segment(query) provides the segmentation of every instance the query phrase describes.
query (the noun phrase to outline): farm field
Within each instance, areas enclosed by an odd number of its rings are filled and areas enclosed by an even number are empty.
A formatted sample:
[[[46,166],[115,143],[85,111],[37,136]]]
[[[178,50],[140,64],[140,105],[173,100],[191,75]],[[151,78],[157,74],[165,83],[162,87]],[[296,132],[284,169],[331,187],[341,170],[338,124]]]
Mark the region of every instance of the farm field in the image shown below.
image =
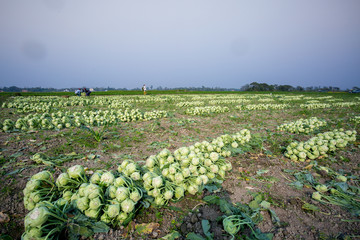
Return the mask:
[[[44,96],[1,96],[0,137],[0,239],[41,239],[46,236],[62,239],[235,239],[360,239],[360,149],[359,145],[360,119],[360,95],[345,93],[247,93],[190,94],[113,95],[84,97]],[[61,219],[49,215],[42,223],[33,223],[38,217],[38,209],[52,209]]]

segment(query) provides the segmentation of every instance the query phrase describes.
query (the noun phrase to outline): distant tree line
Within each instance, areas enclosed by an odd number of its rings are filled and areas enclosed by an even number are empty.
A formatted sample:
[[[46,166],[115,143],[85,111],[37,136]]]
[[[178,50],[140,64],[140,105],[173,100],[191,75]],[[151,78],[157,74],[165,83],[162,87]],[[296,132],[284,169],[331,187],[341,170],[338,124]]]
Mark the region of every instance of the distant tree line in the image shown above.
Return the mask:
[[[309,87],[305,87],[305,88],[300,86],[294,87],[290,85],[276,85],[278,84],[270,85],[265,83],[261,83],[253,82],[251,84],[247,84],[241,87],[239,91],[295,91],[300,92],[305,91],[310,92],[317,91],[315,92],[322,91],[320,92],[336,91],[340,91],[340,88],[331,86],[327,87],[315,87],[313,86]]]
[[[299,92],[334,92],[343,91],[338,87],[329,86],[317,87],[312,86],[310,87],[306,87],[298,86],[294,87],[290,85],[280,85],[274,84],[274,85],[263,83],[252,82],[243,86],[239,88],[231,88],[209,87],[202,86],[200,87],[191,87],[171,88],[159,86],[160,87],[155,88],[151,85],[148,90],[169,90],[192,91],[272,91]],[[0,88],[0,91],[5,92],[74,92],[77,88],[63,88],[59,89],[53,88],[43,88],[39,87],[27,88],[21,88],[14,86],[6,87]],[[128,89],[126,88],[118,88],[106,87],[108,88],[100,87],[91,88],[95,91],[126,90],[141,90],[141,88]],[[357,87],[353,87],[353,89],[360,89]],[[350,91],[347,88],[346,91]]]
[[[10,86],[12,87],[6,87],[0,88],[0,91],[7,92],[20,92],[24,91],[35,92],[50,92],[59,91],[58,89],[52,88],[43,88],[39,87],[29,88],[21,88],[14,86]]]

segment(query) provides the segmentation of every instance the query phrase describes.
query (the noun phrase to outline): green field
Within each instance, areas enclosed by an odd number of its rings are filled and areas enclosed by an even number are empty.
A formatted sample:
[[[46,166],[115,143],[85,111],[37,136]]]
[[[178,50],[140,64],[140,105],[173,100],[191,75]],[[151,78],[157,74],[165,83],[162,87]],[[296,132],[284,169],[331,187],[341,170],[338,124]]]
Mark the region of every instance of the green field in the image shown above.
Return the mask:
[[[77,97],[72,93],[0,93],[1,108],[0,125],[1,150],[0,161],[0,198],[2,205],[0,212],[0,239],[17,239],[31,236],[56,238],[119,239],[207,239],[259,239],[354,239],[360,236],[360,151],[359,146],[360,96],[348,93],[293,93],[157,91],[153,90],[144,96],[141,91],[117,91],[95,92],[89,97]],[[62,215],[62,220],[49,216],[48,220],[38,225],[25,219],[34,218],[34,213],[41,205]],[[47,180],[40,179],[35,187],[30,187],[29,180],[34,181],[43,170]],[[68,173],[70,178],[63,183],[56,179],[63,177]],[[88,183],[97,190],[90,197]],[[72,176],[75,164],[82,170]],[[98,205],[91,208],[90,202],[97,198]],[[58,225],[45,225],[54,222]]]

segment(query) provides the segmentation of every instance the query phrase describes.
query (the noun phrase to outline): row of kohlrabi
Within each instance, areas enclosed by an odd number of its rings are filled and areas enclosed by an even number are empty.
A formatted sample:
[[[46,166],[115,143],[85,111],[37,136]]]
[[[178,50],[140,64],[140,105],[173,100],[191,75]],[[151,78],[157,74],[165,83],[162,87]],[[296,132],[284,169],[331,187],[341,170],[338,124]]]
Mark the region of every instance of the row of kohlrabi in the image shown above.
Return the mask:
[[[325,103],[311,103],[307,102],[309,103],[299,105],[301,108],[312,109],[320,109],[324,108],[339,107],[348,107],[360,105],[359,104],[358,102],[343,102]]]
[[[312,97],[308,96],[307,97],[303,97],[303,100],[327,100],[335,98],[332,96],[325,96],[319,97],[321,96],[316,97]]]
[[[183,101],[185,101],[185,97],[184,96],[176,95],[154,95],[150,97],[148,96],[138,96],[136,97],[132,96],[128,96],[128,98],[133,99],[131,100],[135,103],[165,103],[163,102],[172,103],[177,103]]]
[[[261,98],[257,100],[260,102],[275,102],[275,99],[271,98]]]
[[[185,191],[193,195],[202,191],[205,185],[214,181],[224,179],[226,172],[232,169],[231,163],[224,158],[231,155],[231,149],[235,149],[249,141],[251,137],[250,132],[245,129],[233,135],[223,135],[215,139],[211,142],[198,142],[191,146],[187,147],[183,147],[178,149],[172,153],[165,149],[158,154],[149,157],[146,161],[146,167],[148,171],[143,175],[144,187],[149,195],[154,197],[154,205],[161,206],[172,200],[176,200],[183,196]]]
[[[231,163],[223,159],[231,154],[231,150],[235,149],[249,141],[251,137],[250,132],[245,129],[233,135],[223,135],[210,142],[197,143],[192,146],[179,148],[172,153],[165,149],[156,155],[148,158],[144,167],[131,160],[124,160],[116,172],[112,171],[98,170],[88,175],[83,166],[79,165],[72,166],[58,176],[56,180],[50,172],[43,171],[32,176],[24,190],[24,204],[26,209],[32,211],[25,217],[25,231],[24,236],[33,237],[34,231],[40,237],[45,237],[48,232],[41,232],[51,223],[47,221],[48,215],[42,220],[38,218],[38,213],[46,203],[62,206],[71,205],[80,211],[90,219],[99,220],[113,226],[128,223],[135,215],[136,210],[150,202],[156,206],[161,206],[171,201],[176,201],[182,198],[186,193],[195,194],[201,191],[205,185],[214,181],[221,182],[225,176],[225,172],[232,169]]]
[[[116,124],[119,122],[125,122],[144,121],[148,121],[153,119],[164,118],[168,116],[167,112],[162,110],[156,110],[145,112],[143,112],[138,109],[127,109],[123,110],[104,110],[90,111],[86,111],[79,113],[74,114],[75,118],[79,119],[76,126],[78,126],[80,121],[85,121],[85,125],[97,126],[101,125],[110,124]]]
[[[178,107],[186,107],[199,106],[203,106],[204,104],[204,102],[202,101],[190,101],[192,102],[187,101],[185,102],[180,102],[175,105]]]
[[[326,103],[308,103],[304,104],[300,104],[300,108],[313,109],[318,109],[329,108],[333,105]]]
[[[52,113],[34,114],[30,114],[15,121],[7,118],[0,126],[3,131],[9,131],[20,130],[24,131],[44,129],[45,130],[50,130],[68,128],[73,126],[78,127],[82,125],[98,126],[109,125],[115,125],[120,122],[143,121],[167,117],[167,112],[165,111],[156,110],[148,112],[142,112],[138,109],[127,109],[123,110],[99,110],[95,111],[73,112],[65,111],[67,112],[60,111]]]
[[[277,130],[282,131],[284,131],[294,133],[310,133],[317,130],[321,127],[326,125],[327,124],[325,120],[321,120],[316,117],[313,117],[309,119],[300,119],[293,122],[285,123],[277,127]]]
[[[250,104],[248,105],[242,105],[236,106],[237,109],[242,110],[260,110],[277,109],[282,109],[289,108],[289,105],[287,104]]]
[[[70,107],[83,106],[104,106],[112,108],[128,108],[132,106],[132,105],[122,98],[114,96],[109,97],[109,96],[104,97],[88,98],[71,97],[67,98],[57,97],[50,97],[19,97],[11,98],[10,101],[7,101],[2,104],[2,108],[15,108],[19,112],[49,112],[58,110],[62,108]]]
[[[71,205],[59,199],[59,201],[52,202],[44,201],[38,204],[36,208],[31,211],[24,219],[25,231],[20,238],[23,240],[48,239],[80,239],[91,236],[95,233],[104,232],[108,232],[110,228],[105,223],[88,218],[81,214],[79,210]]]
[[[53,97],[16,97],[2,104],[2,108],[13,108],[20,112],[49,112],[55,109],[78,106],[87,106],[94,105],[94,102],[88,98],[79,98],[73,97],[69,98]]]
[[[333,107],[348,107],[355,106],[359,105],[359,102],[338,102],[336,103],[332,103]]]
[[[247,99],[243,99],[241,98],[239,99],[225,99],[213,100],[209,101],[209,104],[214,105],[233,104],[236,104],[247,103],[251,101]]]
[[[257,99],[262,97],[264,95],[256,95],[252,94],[246,95],[248,94],[240,95],[232,95],[226,94],[222,95],[222,94],[217,95],[211,94],[206,94],[202,95],[183,95],[182,98],[185,101],[205,101],[203,102],[222,100],[252,100]]]
[[[27,105],[26,103],[22,103],[16,104],[13,102],[5,102],[4,104],[3,102],[2,108],[15,108],[19,113],[24,112],[50,112],[56,109],[58,108],[51,106],[53,105],[48,103],[50,102],[29,103]]]
[[[355,116],[351,118],[350,121],[354,122],[356,124],[360,124],[360,116]]]
[[[326,102],[339,102],[340,100],[340,102],[345,100],[341,99],[337,98],[338,99],[326,99]]]
[[[304,96],[304,95],[289,96],[287,95],[274,95],[274,97],[276,97],[279,101],[286,102],[299,101],[303,100]]]
[[[47,233],[41,231],[51,222],[43,221],[39,222],[30,220],[35,212],[42,208],[44,202],[55,203],[60,206],[70,205],[79,210],[90,219],[100,220],[110,225],[116,225],[121,224],[132,219],[139,202],[143,195],[143,190],[135,181],[121,173],[115,173],[108,171],[98,170],[90,176],[85,175],[85,169],[80,165],[76,165],[67,169],[67,171],[59,175],[55,182],[51,173],[47,171],[40,172],[32,176],[30,180],[28,181],[24,190],[24,202],[25,208],[31,211],[25,218],[25,235],[32,237],[33,232],[36,230],[38,237],[45,237]]]
[[[196,107],[188,108],[185,112],[186,114],[191,115],[206,115],[214,113],[220,113],[229,112],[229,108],[225,106],[226,107],[216,106],[207,106],[203,107]]]
[[[316,136],[311,138],[307,141],[303,142],[298,142],[296,141],[289,144],[286,149],[284,155],[294,161],[304,161],[308,158],[311,159],[315,159],[321,156],[327,156],[328,153],[336,151],[339,148],[343,148],[350,142],[354,142],[356,139],[356,130],[348,130],[346,131],[342,129],[335,129],[335,130],[327,132],[317,134]]]

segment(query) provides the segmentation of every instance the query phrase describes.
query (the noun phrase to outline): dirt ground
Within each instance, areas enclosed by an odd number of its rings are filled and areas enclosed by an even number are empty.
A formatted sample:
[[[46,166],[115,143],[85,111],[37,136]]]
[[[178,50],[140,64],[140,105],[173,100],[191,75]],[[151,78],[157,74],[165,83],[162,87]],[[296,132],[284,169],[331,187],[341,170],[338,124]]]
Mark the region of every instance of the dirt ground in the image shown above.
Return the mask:
[[[177,239],[186,239],[187,233],[194,232],[205,237],[201,224],[202,220],[208,220],[211,226],[210,230],[214,239],[232,239],[224,230],[220,219],[223,214],[217,205],[206,204],[202,199],[205,195],[216,194],[232,202],[249,203],[252,199],[250,192],[263,192],[271,203],[271,208],[281,221],[276,227],[272,222],[269,213],[263,210],[262,214],[264,219],[257,226],[263,233],[273,233],[273,240],[287,239],[360,239],[360,219],[336,206],[325,205],[311,199],[311,194],[315,191],[310,188],[297,189],[289,185],[295,178],[283,169],[303,170],[310,162],[298,163],[292,162],[279,153],[267,154],[262,150],[254,150],[228,158],[234,169],[228,173],[220,191],[216,193],[211,193],[205,190],[202,194],[194,196],[188,195],[181,201],[169,204],[166,208],[150,208],[140,210],[135,218],[128,226],[112,229],[107,233],[96,233],[92,239],[158,239],[176,230],[182,235]],[[64,154],[70,150],[79,153],[99,155],[96,159],[84,158],[65,163],[63,167],[81,164],[91,169],[116,169],[124,155],[131,155],[135,161],[144,161],[149,156],[157,153],[165,147],[172,151],[182,146],[188,146],[197,141],[202,141],[217,137],[226,132],[232,133],[244,128],[252,128],[250,132],[264,135],[269,134],[262,126],[268,126],[273,134],[277,123],[282,122],[274,116],[268,115],[262,124],[250,125],[252,119],[233,120],[227,115],[210,117],[193,117],[178,115],[172,118],[159,120],[154,124],[144,122],[126,123],[108,130],[102,143],[92,141],[88,134],[72,129],[67,129],[56,132],[42,131],[27,133],[0,133],[1,160],[0,225],[0,236],[9,236],[13,239],[20,239],[24,227],[23,220],[28,211],[24,208],[22,191],[30,176],[44,169],[51,170],[56,175],[60,174],[62,168],[52,168],[37,164],[29,158],[37,152]],[[319,163],[338,169],[349,171],[354,175],[360,176],[360,156],[358,142],[328,158],[319,160]],[[134,230],[141,224],[149,224],[150,232],[140,234]],[[302,208],[305,202],[319,207],[320,211],[308,211]],[[271,149],[272,146],[271,136],[263,140],[264,149]],[[267,170],[263,175],[257,174],[257,170]],[[88,139],[89,143],[78,143]],[[194,119],[193,123],[185,119]],[[251,117],[256,121],[257,115]],[[114,137],[116,133],[121,137]]]

